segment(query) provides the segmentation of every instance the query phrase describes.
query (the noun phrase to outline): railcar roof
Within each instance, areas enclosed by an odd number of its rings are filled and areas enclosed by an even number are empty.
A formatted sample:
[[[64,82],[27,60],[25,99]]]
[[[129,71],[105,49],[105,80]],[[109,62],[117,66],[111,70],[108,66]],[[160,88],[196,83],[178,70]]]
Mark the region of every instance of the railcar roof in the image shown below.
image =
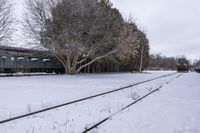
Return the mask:
[[[14,51],[21,52],[45,52],[45,50],[40,49],[36,49],[24,48],[18,47],[4,46],[0,45],[0,50]]]

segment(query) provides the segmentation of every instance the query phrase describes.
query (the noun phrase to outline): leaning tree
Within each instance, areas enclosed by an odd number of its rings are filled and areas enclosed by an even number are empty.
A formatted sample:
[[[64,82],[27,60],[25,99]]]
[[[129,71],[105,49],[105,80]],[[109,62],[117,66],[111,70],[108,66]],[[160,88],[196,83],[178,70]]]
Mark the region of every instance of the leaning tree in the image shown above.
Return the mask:
[[[7,0],[0,0],[0,46],[4,40],[9,38],[12,32],[11,27],[11,26],[13,22],[13,18],[11,14],[12,7],[12,3],[11,3]]]
[[[100,59],[107,57],[112,54],[116,53],[119,49],[120,39],[121,39],[120,35],[122,27],[124,21],[120,13],[117,9],[113,8],[111,3],[107,0],[50,0],[29,0],[27,3],[29,12],[26,19],[26,25],[29,32],[31,36],[45,48],[49,50],[63,65],[65,67],[66,73],[70,74],[74,74],[80,72],[80,70],[89,65]]]
[[[118,58],[122,62],[126,61],[130,62],[130,60],[138,54],[137,50],[137,46],[140,44],[148,43],[146,36],[140,31],[135,23],[131,19],[128,21],[124,21],[120,13],[117,9],[112,7],[112,3],[108,0],[27,0],[27,13],[25,21],[25,26],[28,37],[31,43],[38,44],[44,48],[45,48],[62,63],[65,68],[65,72],[68,74],[74,74],[80,72],[84,68],[88,66],[97,61],[108,58],[113,59]]]

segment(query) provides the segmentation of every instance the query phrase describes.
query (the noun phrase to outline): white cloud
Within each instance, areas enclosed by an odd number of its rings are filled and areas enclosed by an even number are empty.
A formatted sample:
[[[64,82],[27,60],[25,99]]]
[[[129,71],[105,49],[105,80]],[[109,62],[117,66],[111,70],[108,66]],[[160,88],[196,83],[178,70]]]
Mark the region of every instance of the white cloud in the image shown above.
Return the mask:
[[[200,32],[200,16],[199,18],[200,10],[199,6],[200,2],[199,0],[149,0],[125,0],[121,1],[117,0],[110,0],[113,2],[114,6],[118,8],[126,17],[131,13],[136,20],[136,22],[140,24],[147,32],[148,37],[150,41],[151,49],[152,52],[161,52],[168,56],[172,56],[183,55],[183,54],[192,59],[200,57],[200,36],[199,38]]]

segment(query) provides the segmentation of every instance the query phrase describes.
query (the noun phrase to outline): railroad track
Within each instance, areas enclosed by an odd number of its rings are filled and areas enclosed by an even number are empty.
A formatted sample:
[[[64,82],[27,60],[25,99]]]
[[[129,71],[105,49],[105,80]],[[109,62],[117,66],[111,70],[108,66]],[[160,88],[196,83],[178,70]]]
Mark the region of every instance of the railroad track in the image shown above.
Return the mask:
[[[118,114],[134,105],[142,100],[155,93],[156,92],[157,92],[166,85],[170,83],[174,80],[178,78],[184,74],[178,74],[180,75],[176,76],[177,77],[173,79],[169,81],[168,81],[164,84],[160,86],[152,91],[143,96],[139,98],[133,102],[127,105],[119,110],[115,112],[109,116],[100,121],[88,128],[84,131],[81,133],[88,133],[88,132],[93,130],[97,128],[98,128],[98,126],[102,125],[102,124],[111,119]]]
[[[116,89],[109,91],[108,91],[94,95],[86,97],[72,101],[57,105],[47,108],[32,112],[25,114],[10,118],[2,120],[0,120],[0,124],[8,123],[9,122],[24,118],[30,116],[41,113],[45,112],[58,108],[66,106],[77,103],[88,100],[94,98],[109,94],[123,90],[127,89],[131,87],[139,85],[145,83],[153,81],[159,79],[167,77],[178,74],[179,73],[171,73],[173,74],[169,74],[165,75],[150,79],[146,80],[136,83],[126,86]]]

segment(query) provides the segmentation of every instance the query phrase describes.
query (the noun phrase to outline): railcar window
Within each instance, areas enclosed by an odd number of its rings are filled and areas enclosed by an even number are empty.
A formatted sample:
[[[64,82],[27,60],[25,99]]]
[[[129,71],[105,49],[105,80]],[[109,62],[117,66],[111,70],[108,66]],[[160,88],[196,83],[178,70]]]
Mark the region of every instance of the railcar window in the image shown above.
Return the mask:
[[[11,57],[11,61],[14,61],[16,59],[13,57]]]
[[[38,58],[31,58],[31,61],[38,61]]]
[[[5,56],[0,57],[3,59],[4,59],[8,58]]]
[[[49,62],[51,60],[49,59],[44,59],[41,61],[45,62]]]
[[[20,60],[24,60],[24,57],[19,57],[16,59]]]

